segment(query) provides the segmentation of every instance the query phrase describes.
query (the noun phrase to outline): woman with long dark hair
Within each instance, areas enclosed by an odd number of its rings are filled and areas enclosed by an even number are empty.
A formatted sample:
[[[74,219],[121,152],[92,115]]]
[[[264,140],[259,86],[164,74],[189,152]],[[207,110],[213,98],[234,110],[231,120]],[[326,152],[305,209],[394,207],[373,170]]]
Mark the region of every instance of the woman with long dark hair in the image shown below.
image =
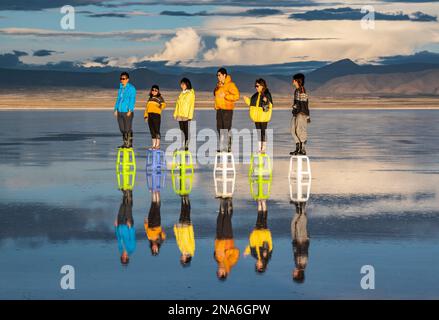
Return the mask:
[[[266,149],[266,131],[268,123],[271,119],[272,110],[273,106],[273,102],[271,94],[268,89],[267,83],[264,79],[260,78],[255,81],[255,85],[256,93],[250,98],[245,95],[244,100],[249,107],[249,114],[252,121],[254,121],[257,130],[260,131],[259,152],[265,153]]]
[[[152,139],[152,145],[151,149],[160,149],[160,138],[161,114],[162,110],[167,106],[162,96],[158,85],[153,85],[151,88],[145,110],[144,115],[145,123],[147,120],[150,131]]]
[[[290,152],[290,155],[306,155],[305,146],[307,142],[307,126],[310,121],[310,116],[308,99],[309,99],[307,92],[305,88],[305,77],[303,73],[294,74],[292,83],[295,88],[294,95],[294,100],[292,108],[292,112],[293,116],[291,120],[291,133],[295,141],[296,145],[295,151]]]
[[[180,129],[184,136],[184,144],[183,149],[188,151],[189,145],[189,122],[193,119],[195,100],[195,92],[189,79],[183,78],[180,82],[181,92],[176,102],[176,105],[174,113],[174,119],[178,121]]]

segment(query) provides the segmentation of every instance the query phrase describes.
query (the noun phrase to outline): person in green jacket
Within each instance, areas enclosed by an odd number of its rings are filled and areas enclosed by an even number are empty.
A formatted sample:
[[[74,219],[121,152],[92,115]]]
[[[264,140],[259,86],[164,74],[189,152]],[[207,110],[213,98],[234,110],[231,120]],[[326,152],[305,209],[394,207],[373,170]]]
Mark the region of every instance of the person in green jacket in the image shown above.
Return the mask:
[[[184,144],[182,149],[187,150],[189,149],[189,121],[193,120],[195,101],[195,92],[189,79],[183,78],[180,82],[181,92],[176,102],[176,105],[174,113],[174,119],[178,121],[180,129],[184,136]]]

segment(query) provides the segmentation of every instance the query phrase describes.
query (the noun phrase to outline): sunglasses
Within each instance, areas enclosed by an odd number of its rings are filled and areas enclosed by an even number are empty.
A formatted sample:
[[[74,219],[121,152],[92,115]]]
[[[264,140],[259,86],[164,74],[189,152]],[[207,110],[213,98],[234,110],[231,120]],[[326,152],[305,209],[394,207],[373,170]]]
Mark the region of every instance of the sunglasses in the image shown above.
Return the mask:
[[[260,86],[261,85],[257,84],[256,83],[255,88],[260,87]]]
[[[120,78],[120,80],[127,80],[129,78]]]
[[[152,89],[152,92],[158,92],[158,90],[156,89]]]

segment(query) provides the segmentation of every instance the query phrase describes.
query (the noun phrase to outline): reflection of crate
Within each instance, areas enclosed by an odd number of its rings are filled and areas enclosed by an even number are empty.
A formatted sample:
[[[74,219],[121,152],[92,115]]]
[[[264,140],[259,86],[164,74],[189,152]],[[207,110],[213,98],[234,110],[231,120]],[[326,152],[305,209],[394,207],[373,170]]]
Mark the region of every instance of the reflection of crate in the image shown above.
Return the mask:
[[[289,175],[288,177],[289,181],[290,199],[296,202],[303,202],[308,201],[310,195],[311,187],[311,172],[310,161],[307,156],[292,156],[290,159],[289,171]]]
[[[258,176],[249,176],[250,192],[254,200],[264,200],[269,199],[271,192],[272,176],[256,175]]]
[[[176,194],[181,195],[189,195],[192,189],[194,172],[194,167],[192,155],[189,151],[178,150],[174,152],[173,159],[171,167],[171,173],[173,189]]]
[[[234,192],[236,174],[234,158],[233,154],[228,152],[221,152],[216,154],[215,160],[214,171],[213,175],[214,175],[215,192],[217,197],[221,197],[225,198],[232,197]]]
[[[160,171],[156,171],[158,172],[147,172],[146,175],[147,186],[148,190],[152,192],[159,191],[165,186],[165,182],[166,172]]]
[[[148,173],[159,172],[165,169],[166,169],[166,165],[165,156],[164,152],[162,150],[149,149],[146,153],[146,172]]]
[[[118,187],[121,190],[133,190],[135,183],[136,169],[136,165],[135,154],[132,148],[119,148],[118,150],[116,162],[116,172]]]
[[[253,154],[251,155],[249,172],[249,176],[263,176],[267,178],[267,179],[272,177],[272,167],[271,160],[269,155],[265,153],[256,153],[258,154]]]
[[[136,169],[136,165],[135,154],[133,148],[118,148],[117,158],[116,163],[116,171],[118,175],[124,171],[135,171]]]
[[[135,183],[136,170],[133,171],[124,171],[120,173],[117,173],[117,178],[118,188],[121,190],[133,190]]]

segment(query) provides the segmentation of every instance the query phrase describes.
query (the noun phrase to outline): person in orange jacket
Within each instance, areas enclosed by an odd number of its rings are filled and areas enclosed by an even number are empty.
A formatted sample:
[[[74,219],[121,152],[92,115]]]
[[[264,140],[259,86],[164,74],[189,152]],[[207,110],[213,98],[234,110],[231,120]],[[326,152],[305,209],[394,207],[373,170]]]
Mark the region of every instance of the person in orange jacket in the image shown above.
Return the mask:
[[[220,207],[217,219],[216,237],[214,247],[214,257],[218,265],[217,274],[218,279],[223,281],[227,279],[232,267],[238,262],[240,253],[239,249],[235,247],[233,235],[232,223],[233,207],[231,198],[220,199]]]
[[[161,225],[161,221],[160,208],[161,204],[160,195],[160,191],[155,191],[151,193],[152,197],[151,205],[148,216],[144,221],[144,226],[146,234],[150,244],[151,253],[154,257],[158,255],[162,244],[166,239],[166,235]]]
[[[227,152],[231,152],[232,138],[230,132],[232,125],[233,111],[235,106],[235,102],[239,100],[240,96],[239,90],[235,84],[225,68],[220,68],[217,72],[217,77],[218,81],[214,90],[216,117],[217,129],[219,136],[217,152],[223,151],[222,147],[224,139],[223,138],[224,133],[226,133],[226,140],[228,144]]]

